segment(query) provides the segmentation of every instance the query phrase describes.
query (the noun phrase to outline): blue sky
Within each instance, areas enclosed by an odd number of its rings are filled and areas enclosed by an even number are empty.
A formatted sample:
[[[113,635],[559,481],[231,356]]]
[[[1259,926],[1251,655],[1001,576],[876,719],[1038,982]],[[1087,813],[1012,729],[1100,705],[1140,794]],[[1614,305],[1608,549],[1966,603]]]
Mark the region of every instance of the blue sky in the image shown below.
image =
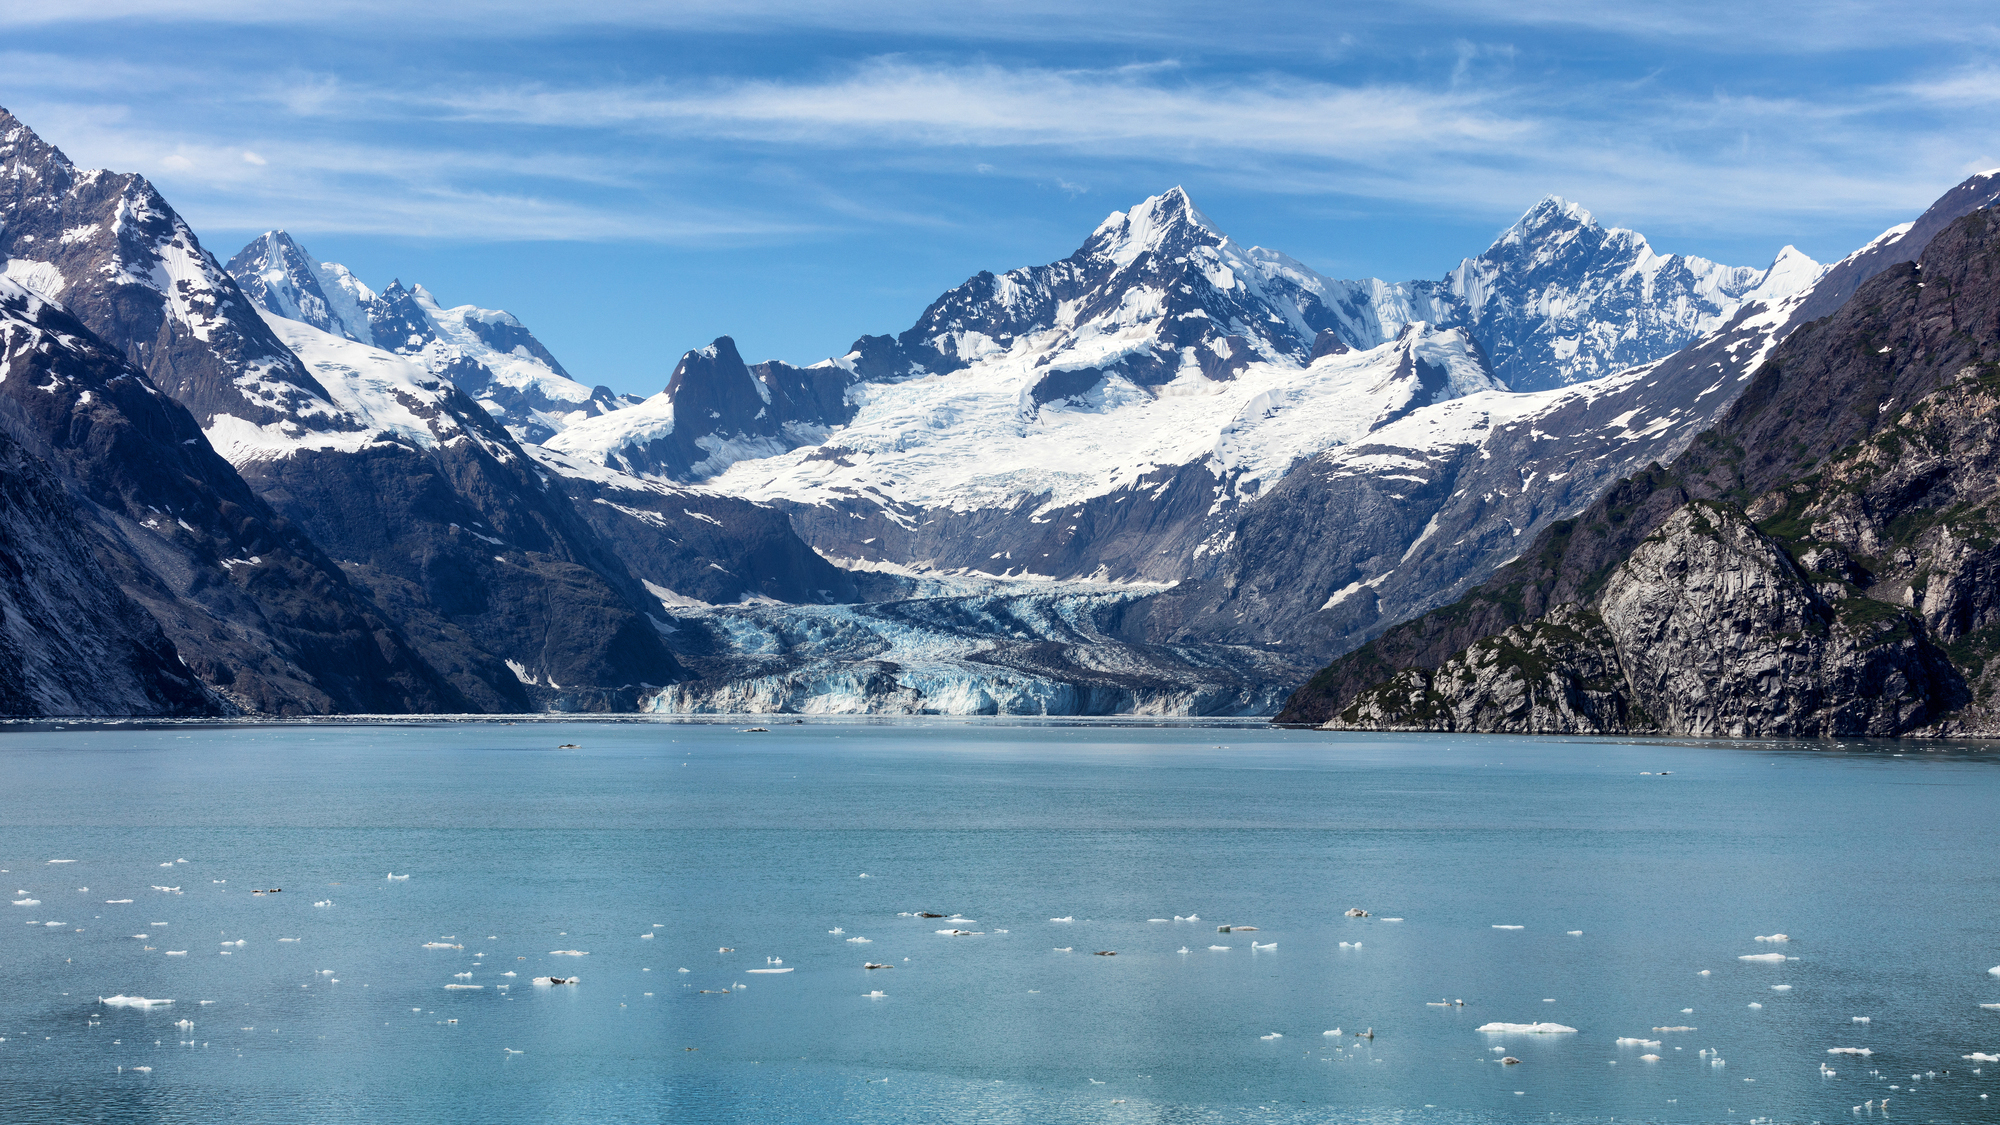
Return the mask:
[[[82,164],[148,174],[221,258],[268,227],[288,228],[321,259],[344,262],[371,284],[420,281],[443,299],[518,313],[580,379],[642,394],[659,390],[681,350],[729,333],[749,357],[807,362],[843,351],[856,335],[905,329],[932,298],[976,271],[1047,262],[1070,253],[1106,214],[1178,183],[1234,238],[1279,249],[1332,276],[1438,277],[1544,194],[1563,194],[1659,248],[1761,267],[1787,242],[1829,261],[1916,212],[1964,175],[2000,164],[2000,10],[1990,2],[1590,4],[1571,0],[1446,0],[1416,4],[1157,4],[1144,13],[1078,2],[822,3],[301,0],[13,0],[0,9],[0,101]]]

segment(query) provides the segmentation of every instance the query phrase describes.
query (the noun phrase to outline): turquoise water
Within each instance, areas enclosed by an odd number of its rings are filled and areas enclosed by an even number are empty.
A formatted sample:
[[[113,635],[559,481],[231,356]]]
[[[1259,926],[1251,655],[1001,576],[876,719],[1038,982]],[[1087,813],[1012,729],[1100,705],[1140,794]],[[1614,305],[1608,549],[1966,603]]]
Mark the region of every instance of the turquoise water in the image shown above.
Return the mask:
[[[0,732],[0,866],[10,894],[0,931],[0,1119],[9,1122],[1170,1122],[1833,1121],[1888,1096],[1893,1121],[2000,1121],[2000,1065],[1961,1057],[2000,1051],[2000,955],[2000,755],[1967,748],[1349,736],[1243,727],[921,721],[774,726],[573,722],[78,729]],[[1561,1023],[1575,1033],[1490,1035],[1486,1023]],[[174,1001],[141,1009],[100,1004],[113,995]]]

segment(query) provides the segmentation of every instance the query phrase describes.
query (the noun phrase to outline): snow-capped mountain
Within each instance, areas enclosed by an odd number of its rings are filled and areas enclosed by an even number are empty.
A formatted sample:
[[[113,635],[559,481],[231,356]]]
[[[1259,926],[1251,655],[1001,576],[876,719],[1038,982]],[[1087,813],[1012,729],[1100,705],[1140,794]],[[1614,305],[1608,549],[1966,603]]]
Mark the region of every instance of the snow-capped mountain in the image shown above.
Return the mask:
[[[1114,378],[1132,386],[1158,387],[1195,375],[1226,381],[1255,361],[1301,365],[1312,358],[1321,331],[1336,328],[1338,320],[1320,301],[1317,274],[1274,265],[1272,257],[1232,241],[1199,212],[1179,187],[1108,217],[1072,256],[1050,265],[977,275],[934,302],[912,328],[895,337],[862,337],[844,362],[864,380],[890,382],[923,375],[943,375],[1009,357],[1038,369],[1041,378],[1025,390],[1024,402],[1035,406],[1089,392],[1099,381]],[[1343,342],[1371,347],[1382,339],[1349,337]]]
[[[568,496],[491,415],[423,362],[266,313],[269,327],[327,386],[330,405],[358,422],[364,440],[347,441],[219,416],[209,428],[210,440],[274,506],[322,543],[335,543],[349,574],[406,627],[420,650],[482,710],[623,709],[680,674],[649,616],[657,604],[578,515]]]
[[[774,361],[747,366],[728,336],[682,356],[664,391],[618,412],[575,422],[542,444],[570,456],[653,479],[673,481],[698,481],[713,477],[740,460],[768,458],[824,440],[832,428],[853,418],[854,404],[849,394],[855,380],[848,369],[829,362],[803,369]]]
[[[723,492],[785,507],[805,538],[828,557],[867,563],[1046,577],[1173,581],[1206,573],[1239,506],[1276,486],[1295,463],[1349,443],[1423,406],[1478,392],[1563,385],[1611,366],[1656,359],[1726,322],[1745,302],[1780,298],[1816,280],[1820,267],[1788,248],[1768,270],[1740,269],[1654,252],[1640,235],[1600,227],[1582,208],[1547,199],[1441,282],[1334,281],[1273,250],[1242,246],[1219,231],[1178,188],[1108,217],[1072,256],[1050,265],[977,275],[935,301],[908,332],[860,339],[848,355],[808,368],[744,364],[727,338],[686,354],[665,391],[635,408],[577,424],[547,442],[572,460],[665,480],[703,480]]]
[[[439,334],[409,358],[265,312],[205,250],[180,217],[142,177],[79,170],[11,116],[0,121],[0,249],[8,253],[7,273],[62,302],[91,332],[124,350],[171,399],[191,410],[200,429],[177,435],[225,468],[241,503],[285,517],[296,548],[336,577],[332,592],[377,618],[352,626],[359,636],[417,667],[439,691],[428,701],[399,702],[381,687],[394,676],[357,657],[350,674],[377,703],[249,700],[255,710],[402,710],[632,707],[639,695],[681,675],[650,617],[658,605],[576,514],[566,494],[525,454],[501,423],[430,365],[450,347],[444,329],[485,322],[473,313],[431,316]],[[339,275],[305,261],[258,273],[267,291],[282,290],[291,308],[361,334],[328,290],[340,291]],[[282,604],[291,616],[338,622],[333,610],[295,598]],[[230,684],[228,668],[198,668],[211,686]],[[174,427],[157,421],[134,427],[164,436]],[[277,584],[260,578],[245,588],[266,593]],[[337,567],[314,544],[333,544]],[[318,292],[290,283],[309,274]]]
[[[1651,460],[1671,455],[1731,401],[1763,354],[1811,308],[1915,234],[1894,232],[1830,273],[1790,249],[1761,271],[1666,254],[1551,197],[1439,281],[1333,280],[1276,251],[1236,244],[1176,189],[1111,216],[1062,262],[970,278],[897,336],[863,336],[846,355],[807,367],[745,362],[727,336],[684,354],[661,393],[641,402],[577,383],[515,317],[470,306],[445,308],[420,286],[373,289],[273,230],[221,267],[143,178],[80,171],[9,116],[0,119],[0,267],[57,318],[66,305],[82,322],[50,347],[100,347],[97,381],[43,403],[39,378],[0,385],[19,405],[0,428],[76,487],[121,590],[188,659],[208,693],[256,710],[602,707],[1255,712],[1302,671],[1483,578],[1538,533]],[[97,431],[150,435],[107,451],[73,442],[79,409]],[[355,661],[349,681],[307,659],[322,649]],[[327,645],[301,642],[303,621],[331,623]],[[210,483],[194,500],[173,491],[189,472]],[[117,619],[116,600],[75,612]]]
[[[59,528],[65,506],[73,506],[75,537],[66,544],[25,545],[19,555],[7,634],[21,659],[3,666],[44,710],[107,713],[90,699],[123,699],[130,713],[306,713],[462,710],[466,700],[417,655],[406,638],[307,536],[277,516],[209,446],[192,414],[60,306],[0,280],[0,431],[60,479],[63,502],[42,509],[36,522]],[[59,679],[49,686],[37,666],[80,643],[103,658],[47,670]],[[34,647],[30,634],[55,614],[64,638]],[[26,470],[8,492],[24,504],[33,496],[35,473]],[[133,677],[124,683],[79,683],[92,677],[116,678],[122,666]],[[64,554],[81,552],[96,566],[62,565]],[[27,535],[30,524],[9,524],[12,535]]]
[[[432,373],[450,379],[506,425],[519,441],[540,441],[577,422],[630,404],[603,386],[589,387],[575,380],[519,320],[507,312],[468,305],[444,308],[420,285],[405,288],[398,280],[377,294],[340,264],[319,262],[284,231],[270,231],[249,243],[230,260],[227,271],[261,308],[276,315],[357,342],[416,359]]]
[[[1724,266],[1697,257],[1657,254],[1642,235],[1629,230],[1600,227],[1587,209],[1551,196],[1536,204],[1479,257],[1466,259],[1432,290],[1441,322],[1465,325],[1484,347],[1497,377],[1515,391],[1532,391],[1589,380],[1662,357],[1722,326],[1745,302],[1775,302],[1813,285],[1823,268],[1788,245],[1765,270]]]

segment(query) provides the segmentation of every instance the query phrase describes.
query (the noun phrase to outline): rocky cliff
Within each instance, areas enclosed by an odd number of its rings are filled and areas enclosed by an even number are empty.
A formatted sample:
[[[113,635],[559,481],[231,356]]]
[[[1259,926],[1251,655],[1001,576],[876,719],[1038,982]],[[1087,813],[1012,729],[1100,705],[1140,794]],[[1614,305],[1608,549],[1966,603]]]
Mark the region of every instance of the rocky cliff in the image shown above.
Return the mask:
[[[69,314],[33,294],[0,279],[0,325],[7,345],[0,357],[0,430],[65,480],[91,533],[84,541],[106,577],[156,623],[134,626],[131,642],[150,648],[152,631],[164,632],[178,657],[216,697],[215,708],[257,713],[462,711],[467,701],[416,654],[407,639],[300,529],[275,514],[207,443],[193,416]]]
[[[1737,736],[2000,733],[1995,701],[2000,614],[1992,580],[2000,561],[1995,415],[2000,389],[2000,211],[1981,210],[1942,227],[1915,261],[1889,265],[1828,318],[1801,327],[1775,350],[1725,417],[1668,467],[1627,482],[1464,600],[1404,626],[1319,674],[1279,717],[1353,728],[1542,731],[1652,730]]]

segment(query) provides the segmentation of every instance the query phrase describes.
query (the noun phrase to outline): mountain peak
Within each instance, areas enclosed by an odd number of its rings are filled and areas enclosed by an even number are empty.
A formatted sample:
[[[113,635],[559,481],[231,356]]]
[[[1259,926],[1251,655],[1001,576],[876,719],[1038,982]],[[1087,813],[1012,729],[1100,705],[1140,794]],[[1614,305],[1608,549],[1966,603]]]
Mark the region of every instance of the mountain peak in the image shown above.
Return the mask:
[[[1183,187],[1177,185],[1162,194],[1148,198],[1126,211],[1113,212],[1099,226],[1085,246],[1096,255],[1109,258],[1119,266],[1128,265],[1143,253],[1163,251],[1170,243],[1191,242],[1217,243],[1227,238],[1197,209]]]
[[[12,157],[23,157],[30,160],[50,163],[67,172],[75,172],[74,166],[62,151],[41,138],[38,134],[4,107],[0,107],[0,162]]]
[[[1568,225],[1597,227],[1593,213],[1580,205],[1553,193],[1544,197],[1526,211],[1502,236],[1503,242],[1509,236],[1534,237],[1553,226]]]

